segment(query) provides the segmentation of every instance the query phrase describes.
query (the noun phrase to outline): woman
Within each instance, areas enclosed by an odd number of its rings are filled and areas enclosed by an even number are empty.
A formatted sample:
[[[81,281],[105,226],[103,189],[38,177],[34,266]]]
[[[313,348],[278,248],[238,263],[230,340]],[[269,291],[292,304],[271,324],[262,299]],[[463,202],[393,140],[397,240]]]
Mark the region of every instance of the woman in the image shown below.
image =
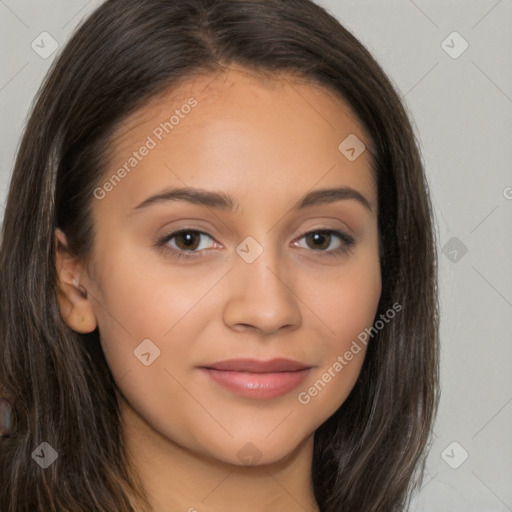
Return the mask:
[[[41,90],[21,143],[8,195],[1,243],[1,385],[17,411],[17,434],[1,439],[1,511],[70,511],[285,510],[389,512],[403,510],[421,479],[425,454],[438,399],[438,347],[435,246],[428,189],[413,131],[400,100],[384,73],[364,47],[329,14],[310,0],[107,0],[79,28],[54,65]]]

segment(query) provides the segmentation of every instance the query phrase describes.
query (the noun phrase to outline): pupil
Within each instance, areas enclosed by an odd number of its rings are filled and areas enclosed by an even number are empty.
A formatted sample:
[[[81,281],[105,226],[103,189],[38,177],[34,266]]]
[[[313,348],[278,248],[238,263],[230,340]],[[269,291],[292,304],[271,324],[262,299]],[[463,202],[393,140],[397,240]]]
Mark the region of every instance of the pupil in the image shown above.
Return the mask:
[[[182,239],[183,239],[185,240],[184,245],[188,248],[192,248],[190,247],[194,246],[194,239],[195,235],[190,232],[185,232],[180,235]]]
[[[315,243],[318,243],[320,241],[321,248],[325,248],[328,247],[329,243],[329,235],[328,235],[321,233],[317,232],[309,235],[310,239],[312,238]],[[322,239],[324,242],[324,244],[322,244]]]

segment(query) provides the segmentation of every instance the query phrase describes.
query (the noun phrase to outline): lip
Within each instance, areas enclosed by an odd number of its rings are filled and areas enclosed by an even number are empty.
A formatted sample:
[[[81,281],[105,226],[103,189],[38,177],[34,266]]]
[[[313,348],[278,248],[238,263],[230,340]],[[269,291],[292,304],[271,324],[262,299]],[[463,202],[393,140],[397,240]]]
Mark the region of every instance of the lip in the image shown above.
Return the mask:
[[[269,360],[260,360],[248,358],[240,358],[222,361],[207,365],[201,366],[204,368],[226,371],[232,371],[258,373],[265,373],[288,372],[303,370],[311,367],[312,366],[294,360],[283,358],[277,358]]]
[[[281,358],[263,361],[254,359],[233,359],[219,362],[198,368],[216,383],[229,390],[242,396],[257,399],[268,399],[282,396],[297,387],[308,376],[312,366],[288,359]]]

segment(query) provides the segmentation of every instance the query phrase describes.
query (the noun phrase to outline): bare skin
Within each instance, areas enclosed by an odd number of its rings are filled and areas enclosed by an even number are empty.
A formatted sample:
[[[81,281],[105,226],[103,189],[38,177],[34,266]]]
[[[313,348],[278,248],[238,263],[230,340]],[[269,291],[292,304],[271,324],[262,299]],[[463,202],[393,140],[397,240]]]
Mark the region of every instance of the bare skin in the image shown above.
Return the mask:
[[[104,180],[108,180],[137,150],[141,161],[100,198],[91,197],[96,235],[90,267],[67,256],[65,235],[58,229],[55,236],[62,244],[58,257],[61,314],[76,332],[90,332],[98,326],[105,355],[118,386],[122,422],[128,453],[149,495],[155,512],[247,512],[318,511],[312,488],[311,470],[314,431],[340,407],[357,380],[366,350],[365,345],[339,372],[332,369],[365,328],[372,326],[381,292],[377,221],[377,194],[370,168],[369,150],[351,162],[337,147],[353,133],[369,148],[370,142],[347,104],[322,88],[283,75],[272,81],[232,66],[224,75],[195,77],[143,107],[123,123],[111,141],[111,156]],[[284,357],[312,366],[305,380],[293,390],[273,398],[245,397],[216,383],[198,367],[237,356],[265,360]],[[193,187],[228,194],[239,207],[231,211],[180,200],[157,201],[136,209],[142,201],[171,187]],[[301,198],[313,191],[343,187],[357,191],[369,204],[351,197],[294,209]],[[179,122],[159,140],[154,130],[192,97],[198,102],[195,108],[182,110]],[[134,353],[144,339],[160,349],[160,355],[146,366]],[[337,230],[353,238],[353,246],[332,232],[316,240],[306,234],[320,230]],[[188,242],[181,236],[168,237],[158,249],[155,241],[186,227],[190,232]],[[156,144],[142,157],[140,149],[150,136]],[[308,391],[320,378],[326,384],[316,392]],[[87,298],[78,293],[73,278],[88,292]],[[262,253],[250,264],[242,255]],[[179,252],[197,253],[189,259],[176,257]]]

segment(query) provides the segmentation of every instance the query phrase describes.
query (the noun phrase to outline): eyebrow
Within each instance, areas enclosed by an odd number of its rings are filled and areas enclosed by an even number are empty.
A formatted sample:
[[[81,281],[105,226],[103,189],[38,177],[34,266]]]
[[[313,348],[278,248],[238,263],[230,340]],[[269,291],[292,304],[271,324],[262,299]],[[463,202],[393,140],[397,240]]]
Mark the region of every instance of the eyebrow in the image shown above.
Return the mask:
[[[132,209],[135,210],[140,210],[156,204],[171,201],[185,201],[194,204],[201,205],[230,212],[236,212],[239,206],[238,202],[228,195],[222,192],[213,191],[197,188],[187,187],[166,189],[159,193],[149,197]],[[298,210],[311,206],[331,203],[342,200],[355,200],[365,207],[370,213],[374,214],[374,208],[371,202],[358,191],[350,187],[338,187],[340,188],[319,189],[308,193],[299,199],[293,209]]]

